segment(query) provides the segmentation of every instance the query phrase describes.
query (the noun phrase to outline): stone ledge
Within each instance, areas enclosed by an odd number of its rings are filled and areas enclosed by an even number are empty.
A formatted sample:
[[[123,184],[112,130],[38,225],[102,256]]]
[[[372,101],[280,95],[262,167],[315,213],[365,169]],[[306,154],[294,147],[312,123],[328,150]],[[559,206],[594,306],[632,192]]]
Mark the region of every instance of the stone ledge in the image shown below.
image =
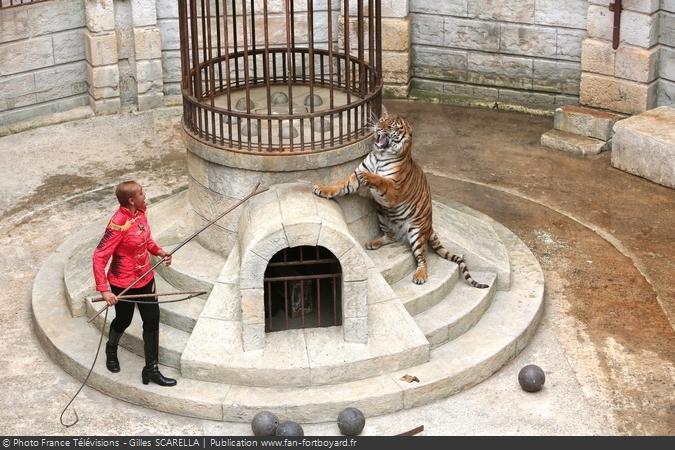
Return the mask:
[[[611,143],[596,139],[554,129],[544,133],[541,137],[541,145],[552,149],[566,152],[582,156],[596,155],[608,149]]]
[[[625,116],[617,114],[586,107],[574,105],[566,105],[555,110],[554,119],[554,128],[557,130],[588,137],[599,139],[605,141],[609,141],[612,136],[612,128],[616,122],[626,117]]]

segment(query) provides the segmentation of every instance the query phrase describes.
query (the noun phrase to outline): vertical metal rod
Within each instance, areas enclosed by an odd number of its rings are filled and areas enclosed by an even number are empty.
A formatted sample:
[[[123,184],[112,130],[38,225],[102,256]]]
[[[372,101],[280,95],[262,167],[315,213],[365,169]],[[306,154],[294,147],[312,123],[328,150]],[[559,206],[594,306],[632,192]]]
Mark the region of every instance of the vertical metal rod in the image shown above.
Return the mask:
[[[271,282],[267,282],[268,302],[267,300],[268,306],[269,330],[269,331],[273,331],[272,314],[272,303],[271,296],[272,288],[272,284]]]
[[[289,329],[288,310],[288,282],[284,280],[284,297],[285,309],[284,307],[285,313],[285,321],[286,325],[285,329],[287,330]]]
[[[207,26],[208,40],[208,68],[210,85],[209,90],[209,96],[210,104],[213,108],[215,104],[215,71],[213,59],[212,44],[211,19],[211,9],[210,7],[211,1],[209,0],[206,3]],[[213,110],[205,109],[211,117],[211,122],[212,142],[216,144],[216,135],[215,114]]]
[[[206,10],[205,4],[205,0],[201,0],[201,11],[202,45],[202,53],[204,66],[203,71],[204,82],[202,94],[199,101],[201,102],[204,96],[204,92],[208,92],[210,84],[209,81],[209,77],[208,64],[209,66],[207,43],[207,34],[206,18],[205,14]],[[208,138],[209,131],[208,110],[202,107],[200,102],[200,108],[204,115],[204,136],[207,140]]]
[[[612,47],[615,51],[618,47],[620,42],[620,36],[621,14],[623,8],[622,4],[622,0],[615,0],[614,2],[609,4],[609,10],[614,13],[613,18],[613,30]]]
[[[331,278],[332,282],[333,292],[333,319],[334,325],[337,325],[337,302],[336,281],[336,277],[332,277],[334,278]]]
[[[375,62],[374,49],[374,15],[373,0],[368,0],[368,20],[369,52],[368,65],[370,70],[369,71],[369,78],[368,93],[372,90],[375,85],[374,78],[374,70],[373,70]]]
[[[363,97],[364,73],[364,27],[363,4],[363,0],[358,0],[357,25],[358,52],[359,78],[359,91]]]
[[[296,73],[296,56],[295,52],[296,48],[295,37],[295,17],[294,4],[295,0],[290,0],[290,12],[291,20],[290,25],[291,31],[291,46],[293,50],[292,57],[292,74],[293,82],[297,82]]]
[[[377,74],[376,73],[378,83],[382,80],[382,32],[381,21],[382,17],[381,4],[381,0],[369,0],[376,2],[376,54],[377,62],[376,66]],[[375,105],[375,111],[378,117],[380,117],[382,112],[382,98],[381,93],[374,99]]]
[[[264,41],[265,45],[264,50],[264,61],[263,67],[266,87],[267,105],[267,113],[268,117],[272,115],[271,108],[271,90],[269,68],[269,31],[268,14],[267,1],[263,1],[264,31]],[[268,150],[272,150],[272,132],[271,121],[267,120],[268,136]],[[275,57],[273,61],[276,61]]]
[[[238,53],[238,39],[237,41],[238,34],[236,16],[236,0],[232,0],[231,4],[232,6],[231,17],[232,15],[232,26],[233,48],[234,61],[235,79],[235,86],[239,86],[240,82],[239,75],[239,65],[237,53]]]
[[[291,59],[291,45],[293,22],[291,15],[292,0],[285,0],[286,31],[287,68],[288,72],[287,78],[288,86],[289,110],[289,115],[293,114],[292,82],[291,77],[292,71],[291,67],[294,62],[294,57]],[[289,120],[289,127],[290,151],[293,152],[293,141],[292,124]],[[280,139],[279,145],[282,147],[282,143]],[[281,131],[280,136],[281,138]]]
[[[220,8],[220,4],[218,0],[215,1],[216,27],[217,51],[218,64],[219,78],[219,89],[222,93],[223,87],[222,59],[221,39],[220,18],[221,20]],[[221,122],[221,141],[222,139],[222,120]]]
[[[304,281],[306,280],[301,280],[299,281],[300,285],[300,301],[301,321],[301,325],[303,329],[305,327],[304,306]]]
[[[233,116],[229,113],[232,111],[231,98],[231,82],[230,61],[229,38],[229,32],[227,6],[226,0],[223,0],[223,14],[224,36],[224,43],[227,56],[225,60],[226,72],[226,84],[227,106],[228,116],[227,120],[228,126],[228,135],[229,145],[232,145],[232,122]]]
[[[321,327],[321,305],[320,284],[320,279],[316,278],[317,284],[317,292],[316,296],[317,308],[317,327]]]
[[[309,54],[310,66],[309,71],[310,80],[309,84],[310,106],[310,112],[314,113],[315,110],[314,97],[315,69],[314,50],[314,23],[313,0],[307,0],[308,16],[308,38]],[[314,146],[314,117],[310,121],[310,127],[311,145]]]
[[[350,33],[349,20],[349,0],[344,0],[344,42],[345,50],[344,48],[345,56],[345,81],[347,100],[347,105],[351,105],[350,67],[351,57],[350,37],[349,34]],[[351,119],[350,108],[347,108],[347,134],[351,133]]]
[[[251,47],[253,55],[253,76],[254,82],[256,85],[258,81],[257,60],[256,44],[255,21],[255,9],[254,0],[250,0],[250,5],[251,27]]]
[[[248,24],[246,0],[242,0],[242,23],[243,33],[244,77],[246,111],[247,115],[251,113],[250,96],[249,58],[248,45]],[[247,142],[248,150],[251,151],[251,120],[249,116],[247,119]]]
[[[199,59],[198,32],[198,17],[197,13],[196,0],[190,2],[191,9],[190,14],[190,18],[192,45],[192,70],[194,74],[194,91],[193,93],[198,102],[201,101],[201,75]],[[195,111],[197,114],[198,135],[201,136],[202,132],[201,118],[201,114],[199,111],[197,106],[195,106]]]

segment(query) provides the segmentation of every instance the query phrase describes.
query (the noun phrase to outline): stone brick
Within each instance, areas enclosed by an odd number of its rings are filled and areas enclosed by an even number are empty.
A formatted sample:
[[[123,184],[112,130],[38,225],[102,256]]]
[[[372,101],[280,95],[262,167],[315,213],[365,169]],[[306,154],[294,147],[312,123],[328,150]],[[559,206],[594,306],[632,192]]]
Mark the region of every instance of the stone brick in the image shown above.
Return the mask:
[[[177,82],[181,81],[181,68],[180,53],[176,51],[164,51],[162,57],[162,61],[163,79],[165,84],[169,82]]]
[[[444,15],[461,16],[465,17],[467,14],[467,0],[444,0],[440,2],[431,2],[428,0],[411,0],[410,5],[410,12],[418,13],[422,13],[434,15]]]
[[[343,284],[343,300],[342,311],[343,317],[366,317],[368,313],[368,302],[367,298],[368,288],[368,280],[361,281],[345,281]]]
[[[532,88],[535,90],[547,91],[575,95],[579,95],[579,87],[581,72],[579,63],[561,61],[541,60],[533,60],[533,71]]]
[[[157,18],[156,3],[154,0],[150,1],[146,0],[130,0],[132,15],[132,23],[134,27],[139,27],[155,25]]]
[[[83,60],[85,59],[84,29],[77,29],[52,35],[54,54],[54,64],[60,64]]]
[[[441,46],[444,45],[444,21],[443,17],[435,16],[417,15],[412,17],[411,30],[411,39],[413,44],[425,44]]]
[[[120,93],[120,89],[119,70],[117,65],[102,66],[94,67],[87,65],[87,74],[89,82],[89,95],[95,100],[99,100],[107,98],[119,97]]]
[[[82,0],[61,0],[47,3],[34,7],[28,8],[28,18],[32,36],[36,36],[85,26],[85,12]]]
[[[667,79],[671,81],[675,81],[675,49],[662,46],[660,49],[660,55],[659,59],[660,63],[659,72],[659,77]]]
[[[121,106],[121,102],[119,97],[111,98],[99,99],[95,99],[90,96],[90,106],[94,112],[98,115],[113,114],[119,113]]]
[[[264,323],[265,318],[264,309],[264,293],[263,289],[242,289],[240,301],[241,307],[241,318],[243,323],[258,323],[256,324]]]
[[[157,14],[157,18],[178,18],[178,2],[174,0],[157,0],[156,4]]]
[[[563,2],[556,0],[536,0],[534,19],[535,24],[569,27],[567,28],[574,28],[585,29],[586,27],[588,0],[567,0]]]
[[[0,13],[0,43],[4,43],[15,40],[26,38],[30,36],[30,30],[28,20],[28,16],[26,8],[9,8]]]
[[[401,52],[383,51],[382,56],[383,72],[408,73],[410,70],[410,54],[407,52]]]
[[[442,94],[444,90],[445,83],[443,81],[429,80],[416,78],[412,78],[412,88],[415,90],[437,93]]]
[[[135,55],[136,60],[143,60],[156,59],[161,57],[161,53],[162,51],[161,46],[160,29],[157,27],[149,27],[145,28],[133,28]]]
[[[556,42],[557,36],[556,29],[548,27],[543,27],[515,24],[501,24],[501,36],[499,48],[501,52],[530,56],[555,57],[557,53],[557,47]]]
[[[177,19],[158,20],[158,26],[160,30],[162,50],[180,50],[179,24]]]
[[[623,118],[623,116],[594,109],[573,105],[569,105],[556,109],[554,116],[554,128],[558,130],[583,136],[590,137],[606,141],[610,140],[612,135],[612,129],[615,123]]]
[[[549,94],[525,91],[514,90],[499,88],[498,103],[523,106],[536,109],[553,110],[554,106],[555,96],[554,94]]]
[[[660,0],[623,0],[622,5],[623,9],[639,12],[646,13],[650,14],[657,11],[659,7]],[[590,0],[589,3],[603,6],[608,7],[613,0]],[[666,2],[669,0],[665,0]]]
[[[443,84],[444,90],[444,94],[456,97],[464,97],[470,99],[478,99],[490,102],[497,101],[499,97],[499,89],[478,86],[456,83],[447,82]]]
[[[21,108],[10,110],[0,114],[0,124],[8,124],[27,120],[34,121],[37,116],[49,115],[62,112],[68,111],[88,104],[88,95],[85,94],[52,101],[33,105],[25,106]]]
[[[401,84],[384,84],[383,89],[383,94],[385,98],[407,98],[410,92],[411,82]]]
[[[0,61],[3,61],[0,65],[0,76],[28,71],[49,66],[54,65],[52,40],[50,36],[19,41],[8,44],[0,45]]]
[[[657,83],[646,84],[588,73],[582,73],[580,97],[582,105],[630,114],[637,114],[655,106]]]
[[[260,350],[264,349],[265,343],[265,337],[264,324],[242,324],[242,343],[244,351],[245,352]]]
[[[625,45],[621,45],[616,51],[615,62],[615,76],[621,78],[647,83],[651,82],[658,77],[659,50],[657,46],[649,50]]]
[[[611,42],[594,39],[584,39],[582,47],[581,64],[582,71],[612,76],[614,75],[615,59],[615,51],[612,49]]]
[[[440,48],[417,46],[413,48],[412,62],[414,75],[425,78],[459,81],[466,81],[467,67],[467,52],[465,51]]]
[[[579,96],[557,95],[556,94],[554,104],[555,108],[557,108],[568,105],[575,105],[579,103]]]
[[[29,73],[6,77],[0,79],[0,111],[3,111],[33,104],[37,102],[35,92],[34,73]]]
[[[662,12],[660,15],[660,32],[659,43],[670,46],[675,48],[675,13],[673,14]]]
[[[115,28],[115,17],[113,4],[113,0],[85,0],[86,26],[90,31],[97,33],[107,31],[113,31]]]
[[[115,33],[108,33],[94,34],[87,30],[85,33],[85,46],[86,58],[89,63],[94,66],[102,66],[118,63],[117,42],[117,38]]]
[[[658,14],[651,15],[630,11],[623,11],[621,18],[621,25],[620,42],[644,48],[650,48],[658,42]],[[611,41],[613,32],[613,13],[604,7],[590,4],[588,12],[588,33],[590,37]]]
[[[526,23],[533,23],[534,19],[535,4],[535,0],[521,0],[514,2],[509,2],[501,0],[468,0],[468,17],[476,17],[482,19]]]
[[[408,16],[409,10],[409,0],[382,0],[382,11],[383,17],[392,18],[403,18]],[[367,0],[363,2],[367,4]]]
[[[668,12],[675,13],[675,0],[661,0],[660,5],[662,12]]]
[[[563,28],[558,28],[556,41],[557,53],[558,57],[576,61],[580,61],[582,56],[582,42],[586,36],[586,30],[574,30]]]
[[[157,92],[161,92],[163,88],[162,67],[162,62],[159,58],[155,60],[137,61],[136,68],[137,91],[139,95],[153,90]]]
[[[530,89],[532,86],[532,73],[533,67],[531,59],[527,58],[513,57],[496,54],[474,53],[470,52],[468,55],[468,69],[467,80],[472,83],[482,85],[486,85],[510,87],[525,89]]]
[[[664,105],[671,105],[675,104],[675,82],[663,79],[658,80],[658,96],[657,103],[659,106]]]
[[[410,21],[407,17],[406,19],[382,19],[382,36],[383,40],[382,45],[384,51],[403,51],[408,52],[410,48]]]
[[[479,21],[468,19],[445,17],[444,28],[445,29],[443,44],[450,47],[479,50],[484,51],[498,51],[499,47],[499,24],[493,22]]]
[[[343,334],[345,342],[368,343],[368,319],[365,317],[361,318],[343,318]]]
[[[88,89],[86,63],[82,61],[35,72],[35,81],[37,101],[42,102],[71,96],[79,94],[86,93]]]
[[[662,106],[621,121],[615,125],[611,163],[614,167],[645,178],[668,187],[675,188],[675,109],[671,106]]]
[[[565,152],[583,156],[590,155],[595,155],[609,149],[609,143],[604,141],[588,137],[582,136],[553,129],[545,133],[541,137],[541,144],[546,147]]]

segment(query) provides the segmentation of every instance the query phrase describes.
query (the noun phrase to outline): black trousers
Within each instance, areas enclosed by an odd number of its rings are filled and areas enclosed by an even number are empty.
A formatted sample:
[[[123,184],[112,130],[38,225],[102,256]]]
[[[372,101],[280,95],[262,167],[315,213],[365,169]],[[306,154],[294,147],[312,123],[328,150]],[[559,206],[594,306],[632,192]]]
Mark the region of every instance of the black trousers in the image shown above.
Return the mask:
[[[115,307],[116,316],[111,323],[111,327],[121,335],[131,323],[133,316],[135,307],[137,304],[142,319],[144,332],[157,332],[159,329],[160,310],[157,301],[157,297],[149,297],[140,299],[132,299],[141,303],[133,303],[121,301],[114,305]],[[131,288],[124,295],[155,294],[155,284],[154,279],[144,286]],[[110,285],[111,292],[117,296],[126,288]]]

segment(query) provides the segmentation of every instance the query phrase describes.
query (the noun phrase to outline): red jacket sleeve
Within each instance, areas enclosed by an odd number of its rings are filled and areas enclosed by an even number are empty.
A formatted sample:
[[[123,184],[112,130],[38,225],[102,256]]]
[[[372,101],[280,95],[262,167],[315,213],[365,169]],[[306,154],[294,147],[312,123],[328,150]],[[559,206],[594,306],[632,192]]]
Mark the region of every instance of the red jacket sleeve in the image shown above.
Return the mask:
[[[97,291],[102,292],[109,290],[109,285],[106,277],[105,268],[113,253],[123,236],[123,232],[112,228],[109,224],[106,228],[103,236],[93,253],[92,259],[93,261],[93,273]]]
[[[161,248],[154,240],[150,237],[147,242],[147,246],[146,247],[149,252],[154,256],[158,256],[162,249]]]

